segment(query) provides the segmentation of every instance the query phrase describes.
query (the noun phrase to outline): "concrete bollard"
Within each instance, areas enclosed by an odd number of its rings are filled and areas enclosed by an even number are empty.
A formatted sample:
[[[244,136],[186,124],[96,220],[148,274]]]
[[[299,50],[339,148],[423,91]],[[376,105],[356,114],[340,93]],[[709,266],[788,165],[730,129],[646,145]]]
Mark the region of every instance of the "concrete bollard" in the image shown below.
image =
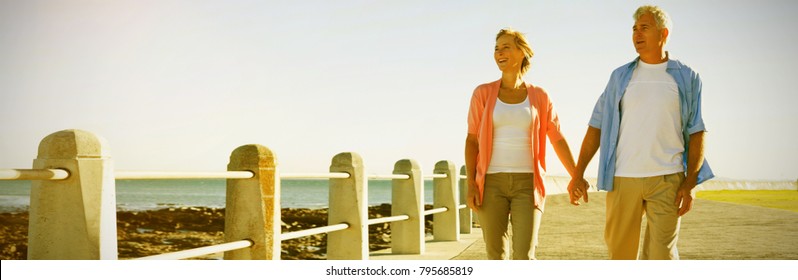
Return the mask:
[[[250,171],[254,173],[254,177],[249,179],[227,179],[225,219],[225,242],[230,242],[248,239],[254,242],[252,247],[224,252],[224,259],[249,260],[280,260],[281,246],[280,234],[281,230],[280,179],[275,155],[272,151],[262,145],[244,145],[236,149],[231,153],[228,171]]]
[[[335,173],[340,172],[349,174],[350,178],[330,178],[328,221],[328,225],[344,223],[350,225],[347,229],[328,233],[327,240],[327,260],[368,260],[368,235],[367,180],[365,176],[363,163],[361,157],[356,153],[340,153],[333,158],[329,171]]]
[[[105,140],[89,132],[80,130],[64,130],[49,135],[40,142],[37,159],[33,162],[33,169],[66,169],[70,174],[68,178],[56,181],[42,180],[32,180],[30,199],[28,243],[28,258],[37,260],[74,259],[96,259],[117,260],[116,202],[113,164],[109,157],[108,148]]]
[[[434,174],[446,174],[447,178],[433,178],[433,208],[447,207],[448,211],[442,213],[438,213],[433,216],[433,235],[435,240],[444,241],[455,241],[459,240],[459,215],[457,207],[459,199],[457,187],[457,181],[456,168],[453,163],[444,160],[435,164]]]
[[[459,210],[459,219],[460,233],[467,234],[471,234],[472,224],[472,210],[467,207]],[[459,197],[459,204],[462,205],[466,204],[467,194],[467,180],[464,178],[460,178],[458,181]],[[460,170],[460,175],[465,176],[466,174],[466,169],[463,165]]]
[[[393,174],[400,174],[409,175],[410,179],[392,179],[392,203],[391,216],[404,215],[409,215],[409,220],[391,222],[391,249],[393,254],[423,254],[425,251],[425,228],[423,180],[420,168],[417,162],[411,159],[404,159],[396,162]]]

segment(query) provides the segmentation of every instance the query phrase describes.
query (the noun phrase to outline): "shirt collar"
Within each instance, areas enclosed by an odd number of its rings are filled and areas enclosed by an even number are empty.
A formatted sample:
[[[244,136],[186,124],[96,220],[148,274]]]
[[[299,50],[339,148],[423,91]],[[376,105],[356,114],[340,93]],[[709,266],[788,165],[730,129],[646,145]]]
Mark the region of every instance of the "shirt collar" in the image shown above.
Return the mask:
[[[668,59],[667,69],[674,69],[678,70],[681,69],[682,65],[678,60],[670,58],[669,52],[667,50],[666,52],[666,56]],[[629,63],[628,69],[632,70],[636,67],[641,57],[637,56],[631,63]]]

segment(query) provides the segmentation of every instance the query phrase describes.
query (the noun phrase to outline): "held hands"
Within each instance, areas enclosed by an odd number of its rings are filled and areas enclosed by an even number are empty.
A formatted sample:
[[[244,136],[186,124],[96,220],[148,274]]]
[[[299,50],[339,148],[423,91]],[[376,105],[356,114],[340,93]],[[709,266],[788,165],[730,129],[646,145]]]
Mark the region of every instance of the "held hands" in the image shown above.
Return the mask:
[[[579,199],[584,197],[584,202],[588,203],[589,200],[587,191],[589,187],[589,183],[583,178],[572,178],[567,188],[569,195],[570,203],[577,206],[580,205]]]

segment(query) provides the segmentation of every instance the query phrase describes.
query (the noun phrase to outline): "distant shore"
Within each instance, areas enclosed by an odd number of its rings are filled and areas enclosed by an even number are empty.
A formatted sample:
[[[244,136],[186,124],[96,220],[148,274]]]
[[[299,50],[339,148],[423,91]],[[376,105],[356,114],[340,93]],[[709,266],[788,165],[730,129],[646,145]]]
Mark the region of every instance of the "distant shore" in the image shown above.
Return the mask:
[[[222,243],[224,236],[224,209],[200,207],[175,207],[162,209],[143,211],[118,211],[117,216],[117,230],[119,259],[129,259],[189,249]],[[0,260],[22,260],[27,259],[28,212],[24,211],[13,213],[0,213]],[[288,260],[303,260],[326,259],[326,233],[283,241],[281,259]],[[285,208],[281,210],[282,220],[282,233],[327,225],[327,209]],[[390,247],[390,223],[369,225],[369,238],[370,252]],[[390,203],[369,207],[369,218],[391,216]],[[431,235],[432,219],[428,216],[426,222],[427,233]]]

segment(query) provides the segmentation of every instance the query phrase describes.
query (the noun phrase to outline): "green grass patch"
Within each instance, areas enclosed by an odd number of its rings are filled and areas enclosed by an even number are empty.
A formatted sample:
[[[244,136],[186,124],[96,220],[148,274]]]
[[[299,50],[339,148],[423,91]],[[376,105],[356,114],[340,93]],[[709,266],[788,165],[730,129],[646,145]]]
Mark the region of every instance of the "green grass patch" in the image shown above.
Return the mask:
[[[701,199],[734,203],[759,206],[772,208],[783,209],[798,212],[798,191],[792,190],[723,190],[719,191],[700,191],[696,193],[696,198]]]

